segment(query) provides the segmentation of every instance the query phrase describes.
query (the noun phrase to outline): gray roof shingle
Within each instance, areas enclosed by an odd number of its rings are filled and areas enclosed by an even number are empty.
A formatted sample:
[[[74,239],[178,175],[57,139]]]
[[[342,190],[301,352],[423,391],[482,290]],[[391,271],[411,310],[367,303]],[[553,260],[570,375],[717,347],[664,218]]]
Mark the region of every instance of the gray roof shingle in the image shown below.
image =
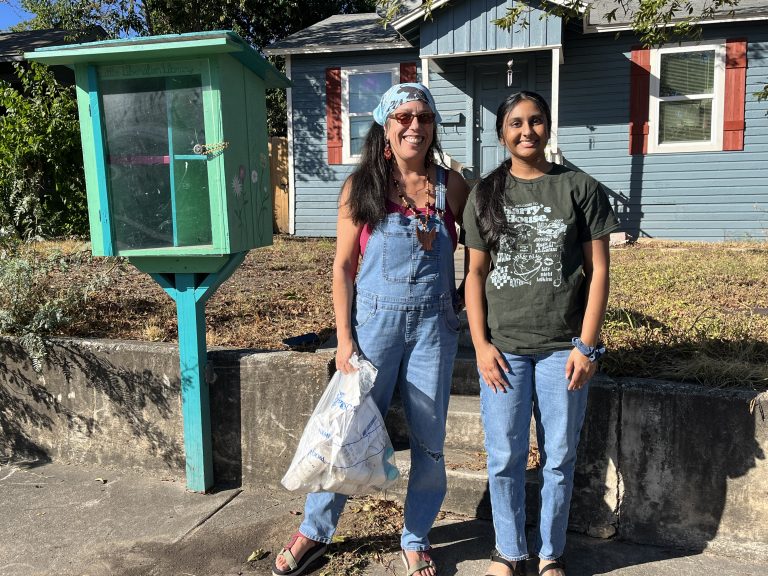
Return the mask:
[[[605,18],[606,14],[617,8],[616,2],[612,0],[593,0],[587,15],[587,26],[615,27],[625,25],[631,22],[632,16],[631,12],[627,13],[619,7],[615,14],[615,20],[609,23]],[[724,6],[717,10],[717,19],[729,19],[731,10],[733,11],[733,18],[768,16],[768,4],[763,0],[740,0],[737,6],[733,7]],[[710,4],[710,0],[691,0],[694,15],[699,14],[704,7]],[[630,3],[630,9],[639,4],[639,0]],[[680,14],[681,18],[687,15],[681,10]]]
[[[0,32],[0,62],[23,61],[23,52],[29,52],[39,48],[103,39],[107,33],[99,27],[85,32],[74,32],[69,30],[57,29],[32,30],[16,32]]]
[[[401,35],[389,26],[384,27],[379,16],[375,13],[364,13],[362,14],[349,14],[332,16],[273,44],[264,49],[265,54],[276,55],[363,50],[404,48],[414,48]]]

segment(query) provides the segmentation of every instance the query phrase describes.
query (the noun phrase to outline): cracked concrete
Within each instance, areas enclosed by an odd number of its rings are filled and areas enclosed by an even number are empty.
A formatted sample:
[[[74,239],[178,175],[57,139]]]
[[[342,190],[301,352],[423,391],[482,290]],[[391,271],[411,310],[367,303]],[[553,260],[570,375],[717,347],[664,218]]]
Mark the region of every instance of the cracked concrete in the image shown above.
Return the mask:
[[[284,491],[255,488],[228,490],[209,495],[186,492],[182,483],[100,468],[49,463],[37,464],[12,463],[0,466],[0,576],[223,576],[246,575],[269,576],[274,555],[300,523],[304,497]],[[570,534],[567,554],[570,576],[594,576],[600,574],[624,576],[697,576],[715,574],[722,576],[756,576],[764,574],[764,564],[745,558],[737,559],[709,554],[596,539]],[[432,529],[433,554],[441,576],[480,576],[484,574],[493,540],[490,522],[451,514]],[[361,576],[392,576],[404,574],[395,548],[382,554],[381,562],[369,565]],[[245,561],[258,548],[270,553],[262,560],[250,564]],[[350,529],[354,515],[342,515],[341,530]],[[310,573],[320,574],[322,561]]]

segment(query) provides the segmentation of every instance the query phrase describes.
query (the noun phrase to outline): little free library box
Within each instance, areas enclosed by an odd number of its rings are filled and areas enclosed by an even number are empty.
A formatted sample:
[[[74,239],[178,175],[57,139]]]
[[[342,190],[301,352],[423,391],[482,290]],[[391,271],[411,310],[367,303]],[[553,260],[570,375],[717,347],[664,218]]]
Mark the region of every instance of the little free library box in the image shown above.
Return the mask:
[[[112,40],[38,49],[25,57],[46,64],[65,64],[75,70],[88,200],[93,255],[124,256],[147,272],[214,272],[222,266],[228,255],[271,244],[272,230],[272,202],[269,184],[268,138],[265,89],[289,87],[289,81],[243,39],[230,30],[187,34]]]
[[[177,304],[187,488],[203,493],[213,486],[208,384],[206,380],[205,303],[223,281],[230,276],[251,249],[272,243],[272,199],[269,178],[268,137],[265,89],[289,87],[290,81],[241,38],[230,30],[177,35],[131,38],[43,48],[24,55],[29,60],[74,68],[87,190],[92,253],[97,256],[122,256],[155,279]]]

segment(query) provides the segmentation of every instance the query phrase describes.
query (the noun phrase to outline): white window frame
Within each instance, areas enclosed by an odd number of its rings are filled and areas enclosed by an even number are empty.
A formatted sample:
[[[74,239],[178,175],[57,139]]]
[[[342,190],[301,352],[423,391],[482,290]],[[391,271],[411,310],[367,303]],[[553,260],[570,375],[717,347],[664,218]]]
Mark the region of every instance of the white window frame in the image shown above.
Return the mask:
[[[726,47],[725,40],[721,41],[710,41],[706,44],[684,44],[679,46],[651,49],[651,62],[649,118],[648,153],[667,153],[721,151],[723,147],[723,132],[725,89]],[[713,97],[712,106],[711,132],[709,141],[691,142],[659,143],[660,102],[665,101],[682,101],[690,99],[700,99],[701,95],[694,95],[660,98],[661,55],[678,52],[696,52],[699,51],[715,51]]]
[[[354,155],[350,154],[350,141],[349,118],[357,115],[349,113],[349,79],[350,75],[390,72],[392,76],[392,86],[400,81],[400,64],[395,64],[371,65],[365,66],[341,68],[341,86],[342,90],[341,105],[342,141],[342,163],[347,164],[357,163],[360,159],[360,155]]]

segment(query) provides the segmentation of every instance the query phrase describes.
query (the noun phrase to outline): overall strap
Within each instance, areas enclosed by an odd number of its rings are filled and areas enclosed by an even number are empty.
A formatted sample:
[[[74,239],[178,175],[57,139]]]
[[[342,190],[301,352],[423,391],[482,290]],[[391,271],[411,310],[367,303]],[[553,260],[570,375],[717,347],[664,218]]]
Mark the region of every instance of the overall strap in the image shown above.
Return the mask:
[[[446,182],[448,173],[441,165],[435,165],[436,173],[435,196],[435,207],[441,211],[445,211],[446,207],[446,199],[447,191]]]

